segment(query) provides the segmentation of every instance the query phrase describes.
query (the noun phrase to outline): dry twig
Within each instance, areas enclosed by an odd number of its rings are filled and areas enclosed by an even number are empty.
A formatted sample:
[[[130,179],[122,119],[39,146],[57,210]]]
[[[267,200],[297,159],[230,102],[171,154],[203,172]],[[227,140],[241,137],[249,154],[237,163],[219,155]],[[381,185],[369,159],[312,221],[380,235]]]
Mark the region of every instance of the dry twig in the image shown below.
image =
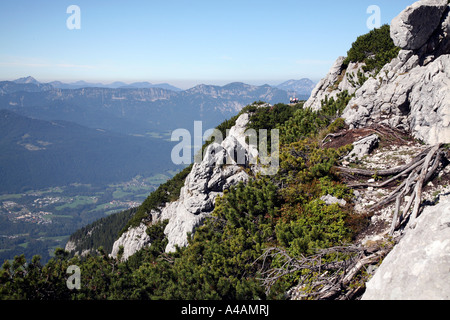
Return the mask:
[[[371,187],[378,188],[388,186],[401,179],[403,180],[392,192],[370,208],[370,210],[376,210],[395,201],[395,209],[390,230],[390,236],[401,226],[408,222],[408,217],[411,222],[410,226],[414,226],[414,221],[419,212],[422,199],[422,193],[423,187],[438,171],[442,162],[444,153],[441,143],[426,149],[416,156],[410,163],[397,167],[386,170],[379,170],[381,171],[338,167],[336,169],[346,174],[346,176],[353,175],[371,176],[375,175],[385,177],[393,175],[394,176],[385,181],[380,183],[352,183],[348,184],[349,187],[358,188]],[[409,200],[406,204],[401,215],[400,214],[401,205],[407,196],[410,196]],[[414,205],[411,214],[409,211],[414,201]]]
[[[374,263],[378,261],[388,253],[391,247],[376,247],[370,249],[353,245],[348,246],[339,246],[318,250],[316,254],[294,258],[289,255],[285,249],[277,247],[268,248],[258,260],[262,259],[261,276],[262,285],[266,288],[267,295],[275,283],[282,278],[288,275],[301,271],[302,276],[296,290],[300,293],[300,288],[308,286],[308,292],[302,291],[301,298],[312,298],[321,300],[325,299],[338,298],[345,299],[350,297],[358,291],[348,288],[350,283],[355,276],[365,265]],[[282,266],[275,268],[267,266],[267,261],[275,259],[280,262]],[[329,260],[333,254],[336,258],[330,262]],[[341,294],[347,290],[347,294]]]

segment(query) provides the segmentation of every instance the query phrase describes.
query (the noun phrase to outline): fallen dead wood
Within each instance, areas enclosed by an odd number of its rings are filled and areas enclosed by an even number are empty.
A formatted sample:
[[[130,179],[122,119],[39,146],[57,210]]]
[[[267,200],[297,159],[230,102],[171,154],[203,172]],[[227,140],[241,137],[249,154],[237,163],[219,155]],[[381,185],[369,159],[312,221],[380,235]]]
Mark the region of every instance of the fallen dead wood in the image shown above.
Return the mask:
[[[340,167],[335,168],[349,177],[351,175],[374,176],[374,175],[382,177],[394,176],[384,181],[377,183],[349,183],[348,186],[354,188],[359,188],[372,187],[376,188],[385,187],[395,183],[399,183],[396,188],[369,209],[373,211],[381,208],[395,201],[394,213],[390,230],[391,235],[401,226],[407,223],[409,217],[412,227],[414,225],[414,221],[418,215],[422,199],[422,191],[424,186],[439,170],[442,167],[444,151],[441,144],[427,148],[415,157],[410,163],[386,170],[370,170]],[[410,197],[408,201],[405,205],[402,212],[400,212],[401,206],[405,201],[406,197]],[[413,205],[412,212],[409,211]]]
[[[321,142],[322,146],[326,141],[327,139],[332,138],[340,137],[346,134],[347,134],[347,130],[337,133],[330,133],[325,136],[322,140]]]
[[[261,276],[259,279],[266,290],[267,295],[275,283],[284,277],[296,273],[301,273],[299,285],[294,288],[295,293],[291,291],[291,296],[298,298],[311,298],[319,300],[334,299],[349,299],[361,288],[350,288],[350,284],[354,278],[366,265],[376,263],[386,255],[392,247],[393,244],[389,246],[366,248],[354,245],[344,246],[339,246],[318,250],[317,253],[310,256],[302,256],[298,258],[291,257],[285,249],[277,247],[268,248],[258,260],[263,260],[262,266],[260,272]],[[269,261],[273,261],[275,258],[277,262],[281,263],[279,267],[267,267]],[[333,261],[329,261],[331,256],[335,257]]]
[[[408,168],[399,173],[393,177],[381,183],[358,183],[348,184],[349,187],[358,188],[370,187],[379,188],[384,187],[397,180],[414,170],[416,168],[424,163],[425,159],[420,160],[414,163]]]
[[[395,175],[400,174],[407,170],[415,164],[421,161],[429,152],[432,147],[426,149],[419,154],[409,163],[404,165],[389,169],[381,170],[371,170],[354,168],[342,167],[333,167],[337,170],[348,174],[364,176],[370,177],[375,175],[381,177]]]
[[[367,176],[379,175],[387,180],[377,183],[369,184],[353,183],[347,184],[355,188],[362,187],[381,187],[392,186],[393,191],[369,209],[374,210],[395,201],[394,213],[389,232],[393,241],[370,248],[354,245],[334,247],[319,250],[315,253],[309,256],[292,257],[284,248],[274,247],[268,248],[254,263],[262,261],[259,278],[268,295],[273,286],[282,278],[295,275],[298,279],[298,285],[288,291],[288,297],[298,299],[352,299],[364,290],[356,279],[360,279],[363,269],[368,265],[377,263],[386,256],[401,236],[393,233],[400,228],[407,225],[412,226],[419,213],[421,205],[422,191],[427,182],[447,164],[444,150],[440,144],[427,148],[416,156],[410,163],[386,170],[370,170],[336,167],[343,175],[350,179],[358,175]],[[276,266],[271,265],[276,260]]]

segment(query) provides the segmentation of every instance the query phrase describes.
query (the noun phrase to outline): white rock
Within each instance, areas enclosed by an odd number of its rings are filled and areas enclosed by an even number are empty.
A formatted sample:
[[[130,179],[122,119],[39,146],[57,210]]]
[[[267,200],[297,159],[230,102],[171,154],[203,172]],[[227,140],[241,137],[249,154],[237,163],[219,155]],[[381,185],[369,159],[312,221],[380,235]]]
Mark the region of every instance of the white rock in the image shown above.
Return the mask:
[[[383,123],[393,127],[399,127],[406,130],[410,130],[415,137],[429,144],[444,143],[450,143],[450,55],[442,55],[424,67],[417,66],[405,74],[399,74],[394,80],[386,82],[375,91],[371,89],[378,85],[369,80],[357,91],[355,96],[344,110],[343,116],[351,127],[361,127],[376,123]],[[388,106],[391,112],[385,115],[382,110]],[[382,68],[388,70],[392,69],[392,63]]]
[[[353,148],[349,155],[344,158],[345,159],[351,161],[355,161],[357,157],[360,160],[365,156],[370,154],[374,148],[378,145],[379,139],[378,135],[374,134],[371,135],[363,138],[353,143]]]
[[[206,217],[213,211],[216,197],[222,194],[224,190],[241,182],[246,182],[249,178],[243,167],[257,171],[258,167],[251,162],[256,163],[258,152],[255,146],[246,144],[246,130],[249,119],[249,114],[242,114],[236,121],[235,125],[230,130],[227,137],[220,144],[216,143],[209,145],[205,152],[204,159],[199,163],[194,163],[192,169],[180,191],[180,196],[178,200],[167,204],[158,211],[151,211],[152,222],[169,220],[164,232],[169,240],[165,252],[173,252],[177,246],[182,247],[188,244],[187,233],[193,233],[201,225]],[[124,246],[124,259],[143,247],[150,244],[141,223],[138,228],[130,229],[116,241],[111,255],[116,257],[120,245]]]
[[[401,49],[397,57],[383,67],[376,77],[371,77],[361,86],[354,84],[355,76],[362,66],[350,63],[345,71],[343,63],[345,57],[339,57],[333,65],[326,76],[317,84],[305,106],[317,110],[321,108],[321,101],[327,98],[336,98],[338,94],[344,90],[355,94],[346,107],[342,116],[351,129],[363,127],[373,124],[382,124],[401,129],[412,133],[414,137],[428,144],[450,143],[450,6],[447,0],[421,0],[406,9],[391,22],[391,36],[395,42]],[[371,75],[365,72],[366,77]]]
[[[426,207],[416,221],[416,228],[408,229],[401,240],[385,258],[373,277],[366,285],[367,289],[362,298],[364,300],[423,300],[450,299],[450,197],[446,196],[438,205],[431,207]]]
[[[440,24],[442,16],[448,4],[447,0],[421,0],[408,7],[392,20],[391,27],[391,37],[393,40],[395,45],[403,49],[414,50],[421,48],[429,39]]]
[[[325,202],[325,204],[330,205],[337,203],[338,203],[339,206],[344,206],[348,203],[343,199],[339,199],[329,194],[325,196],[323,196],[319,199]]]
[[[317,110],[321,108],[321,101],[327,96],[331,97],[331,92],[327,90],[334,85],[338,79],[338,77],[342,71],[343,67],[342,65],[346,57],[341,56],[336,60],[331,68],[325,78],[320,81],[313,90],[310,97],[306,102],[304,106],[306,108],[310,108],[314,110]]]
[[[117,257],[120,247],[124,248],[122,259],[125,260],[127,259],[136,252],[145,246],[150,244],[150,238],[146,232],[147,227],[145,224],[141,223],[138,227],[134,228],[130,228],[129,230],[123,233],[119,239],[114,242],[112,251],[110,256]]]

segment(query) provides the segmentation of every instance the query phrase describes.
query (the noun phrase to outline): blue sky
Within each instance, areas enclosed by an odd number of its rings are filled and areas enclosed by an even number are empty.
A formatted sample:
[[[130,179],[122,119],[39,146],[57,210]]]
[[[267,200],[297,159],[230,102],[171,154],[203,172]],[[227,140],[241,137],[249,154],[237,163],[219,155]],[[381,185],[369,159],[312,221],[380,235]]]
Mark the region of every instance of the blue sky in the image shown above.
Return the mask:
[[[310,78],[316,82],[324,76],[338,56],[345,55],[355,38],[369,31],[366,22],[371,15],[366,12],[369,5],[376,5],[380,8],[381,24],[388,23],[414,0],[345,0],[341,1],[265,0],[229,0],[225,1],[183,0],[146,1],[66,0],[0,1],[0,80],[10,80],[30,75],[42,82],[57,80],[68,82],[80,80],[105,82],[122,81],[126,82],[147,81],[154,83],[167,82],[185,89],[201,83],[222,85],[234,81],[240,81],[252,84],[277,84],[289,79]],[[77,5],[81,11],[80,17],[81,29],[69,30],[65,21],[72,15],[65,12],[70,5]]]

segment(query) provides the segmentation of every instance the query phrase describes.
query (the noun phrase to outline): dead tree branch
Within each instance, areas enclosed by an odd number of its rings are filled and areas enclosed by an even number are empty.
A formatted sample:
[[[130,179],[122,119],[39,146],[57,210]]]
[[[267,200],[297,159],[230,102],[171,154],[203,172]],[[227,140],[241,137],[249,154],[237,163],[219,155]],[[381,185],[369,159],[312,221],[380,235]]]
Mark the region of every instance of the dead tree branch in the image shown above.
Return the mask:
[[[348,186],[354,188],[372,187],[377,188],[386,187],[402,179],[401,183],[397,185],[395,189],[377,203],[370,208],[370,210],[377,210],[395,201],[394,213],[389,234],[392,235],[400,226],[404,225],[410,221],[410,226],[414,226],[414,222],[419,212],[422,199],[422,191],[427,182],[438,172],[443,161],[444,153],[441,143],[427,148],[419,154],[409,163],[401,166],[386,170],[371,170],[337,167],[337,170],[343,172],[346,176],[353,175],[371,176],[375,175],[385,177],[394,176],[380,183],[349,183]],[[401,206],[404,202],[408,195],[409,199],[405,205],[402,212],[400,212]],[[412,206],[412,212],[409,212]]]
[[[302,271],[299,285],[294,289],[297,293],[297,298],[312,298],[320,300],[335,298],[341,299],[345,299],[355,293],[347,287],[364,266],[375,263],[385,256],[391,250],[391,246],[371,248],[371,249],[353,245],[348,246],[340,246],[323,249],[318,250],[316,254],[294,258],[289,255],[285,249],[277,247],[268,248],[258,260],[263,260],[262,266],[260,271],[262,284],[265,287],[267,295],[275,283],[285,276]],[[282,264],[278,267],[267,267],[267,260],[273,261],[275,259]],[[329,262],[331,256],[336,258]],[[347,294],[343,295],[341,294],[347,290]],[[301,290],[307,287],[309,290]]]
[[[366,176],[370,177],[376,175],[381,177],[395,175],[400,174],[407,170],[415,164],[421,161],[430,151],[433,148],[431,147],[423,151],[413,159],[410,163],[397,167],[389,169],[381,170],[372,170],[362,169],[343,167],[335,167],[338,171],[354,175]]]

